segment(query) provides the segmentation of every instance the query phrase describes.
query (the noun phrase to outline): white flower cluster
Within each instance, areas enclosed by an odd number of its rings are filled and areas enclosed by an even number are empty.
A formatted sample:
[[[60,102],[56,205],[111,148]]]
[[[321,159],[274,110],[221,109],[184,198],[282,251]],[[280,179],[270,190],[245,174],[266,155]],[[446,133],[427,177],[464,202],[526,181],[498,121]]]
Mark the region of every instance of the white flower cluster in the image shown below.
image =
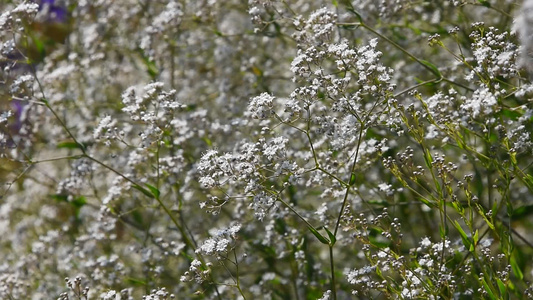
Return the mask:
[[[0,270],[0,299],[102,299],[113,300],[190,298],[221,299],[323,299],[368,298],[415,299],[508,298],[531,294],[532,267],[519,262],[531,260],[529,235],[533,185],[531,173],[533,106],[533,85],[523,71],[531,69],[531,0],[526,0],[516,17],[516,38],[509,27],[516,6],[513,0],[489,1],[458,0],[436,1],[383,0],[319,1],[240,0],[80,1],[0,1],[0,180]]]
[[[10,92],[15,95],[22,94],[26,94],[30,93],[31,95],[31,91],[30,91],[33,87],[34,80],[34,76],[32,75],[25,75],[18,77],[13,83],[10,88]]]
[[[307,20],[304,28],[311,31],[315,40],[320,41],[325,41],[331,38],[335,30],[335,24],[337,20],[337,15],[325,7],[312,13]]]
[[[120,136],[124,136],[125,132],[118,131],[118,127],[115,127],[116,123],[116,120],[113,120],[109,115],[102,118],[102,119],[94,130],[93,134],[93,138],[97,141],[101,141],[103,140],[106,146],[111,146],[111,141]]]
[[[70,176],[60,181],[58,184],[56,192],[59,195],[68,197],[68,200],[73,200],[75,196],[80,195],[81,190],[85,187],[87,183],[86,179],[91,173],[94,169],[93,165],[90,161],[86,160],[79,160],[72,163],[71,169]]]
[[[6,111],[5,111],[1,113],[0,114],[0,124],[2,124],[7,123],[9,118],[12,116],[13,116],[13,112],[10,110]]]
[[[476,65],[467,78],[473,77],[474,75],[481,76],[485,76],[492,79],[497,76],[508,77],[517,75],[517,69],[515,60],[518,55],[518,48],[511,40],[509,32],[501,32],[497,28],[491,27],[487,29],[483,29],[484,23],[478,23],[471,25],[476,29],[469,35],[474,42],[472,45],[473,54]]]
[[[477,89],[473,94],[472,98],[466,100],[461,106],[461,110],[470,114],[472,118],[476,118],[486,116],[494,112],[499,110],[497,105],[498,103],[496,97],[492,94],[488,88],[483,89]]]
[[[219,230],[212,230],[212,235],[209,239],[205,240],[199,248],[194,252],[204,255],[214,256],[218,259],[225,255],[235,247],[235,243],[237,239],[237,234],[243,225],[236,223],[227,228]],[[186,282],[194,280],[199,283],[205,281],[208,277],[210,273],[210,267],[212,267],[212,263],[202,263],[199,259],[194,259],[190,264],[188,271],[183,274],[180,279],[181,282]]]
[[[237,234],[241,228],[241,224],[237,223],[227,228],[219,230],[214,231],[211,238],[207,239],[195,252],[200,253],[207,255],[218,255],[226,253],[231,250],[232,245],[232,241],[235,241],[237,237]]]
[[[267,93],[263,93],[260,95],[252,98],[248,106],[248,110],[250,114],[253,119],[264,119],[269,117],[273,112],[272,110],[274,106],[274,100],[275,98]]]
[[[23,1],[25,2],[21,3],[13,9],[9,11],[3,12],[0,16],[0,31],[11,31],[11,30],[15,32],[23,28],[23,20],[27,21],[31,21],[36,15],[40,6],[36,3]]]

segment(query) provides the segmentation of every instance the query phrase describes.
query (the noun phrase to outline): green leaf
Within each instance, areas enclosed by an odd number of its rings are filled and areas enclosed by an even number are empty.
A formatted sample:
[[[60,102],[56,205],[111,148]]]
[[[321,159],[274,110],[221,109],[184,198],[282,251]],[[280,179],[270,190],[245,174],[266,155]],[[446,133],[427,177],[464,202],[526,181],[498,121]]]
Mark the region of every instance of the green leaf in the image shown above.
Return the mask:
[[[126,281],[131,284],[135,286],[143,286],[148,284],[144,281],[144,280],[131,277],[127,278],[126,277]]]
[[[476,228],[476,230],[473,237],[474,244],[477,245],[479,240],[479,232]]]
[[[494,225],[487,217],[482,206],[480,204],[476,203],[477,208],[481,216],[485,221],[490,228],[490,229],[495,230],[495,226]]]
[[[512,161],[513,166],[516,166],[517,164],[516,153],[510,153],[511,163]]]
[[[133,188],[134,188],[140,191],[141,192],[145,195],[151,198],[156,198],[151,192],[142,187],[137,184],[133,184]]]
[[[355,174],[351,174],[351,176],[349,184],[350,186],[354,185],[356,181],[356,177]]]
[[[45,47],[43,41],[34,36],[32,36],[32,40],[37,51],[39,55],[39,57],[38,58],[36,57],[35,59],[43,60],[46,54],[46,52]],[[29,61],[29,63],[34,63],[33,61]]]
[[[61,142],[57,144],[57,148],[59,149],[63,148],[70,149],[78,149],[83,150],[85,149],[84,145],[71,141],[67,141],[65,142]]]
[[[500,293],[501,296],[505,296],[507,293],[507,288],[506,286],[500,278],[496,278],[496,279]]]
[[[370,243],[371,245],[380,249],[390,248],[392,244],[391,242],[385,242],[379,241],[374,237],[372,238],[370,238]]]
[[[255,65],[251,67],[252,72],[253,72],[256,77],[263,77],[263,75],[264,75],[262,70],[256,66]]]
[[[308,226],[309,229],[313,234],[321,243],[329,245],[330,243],[330,241],[323,236],[314,228],[310,226]]]
[[[519,294],[516,293],[516,288],[512,281],[508,281],[507,284],[507,289],[512,293],[513,293],[518,296]]]
[[[523,280],[524,276],[518,263],[517,264],[516,256],[517,256],[516,252],[511,256],[510,260],[510,264],[513,271],[513,273],[519,280]]]
[[[487,0],[478,0],[479,3],[486,7],[490,8],[491,6],[490,2]]]
[[[443,239],[447,237],[449,233],[449,230],[447,225],[446,223],[443,227],[443,225],[439,225],[439,232],[442,239],[443,237]]]
[[[80,208],[84,206],[87,202],[85,197],[84,196],[81,196],[74,198],[70,203],[74,206],[78,208]]]
[[[489,296],[490,299],[494,300],[498,299],[497,298],[494,294],[491,288],[485,280],[486,279],[482,278],[482,285],[484,286],[485,290]]]
[[[145,184],[149,189],[153,195],[157,198],[159,198],[160,194],[160,191],[155,187],[149,184]]]
[[[507,117],[508,117],[513,120],[516,120],[522,116],[523,114],[521,111],[513,110],[505,108],[504,107],[501,111],[501,115],[502,114]]]
[[[523,179],[525,184],[527,185],[530,190],[532,190],[533,188],[533,176],[532,176],[529,174],[527,174]]]
[[[475,251],[474,250],[473,244],[471,243],[469,238],[460,225],[457,220],[453,220],[455,221],[452,223],[459,233],[463,242],[464,246],[471,252]]]
[[[332,0],[332,2],[333,6],[337,8],[338,6],[338,2],[336,0]]]
[[[431,72],[438,78],[442,78],[443,77],[441,73],[435,65],[429,62],[424,60],[420,60],[420,62],[429,68],[430,68]]]
[[[409,23],[406,22],[406,27],[412,30],[414,34],[418,36],[422,34],[422,31],[418,28],[414,26],[413,26]]]
[[[369,200],[365,203],[369,204],[378,205],[388,207],[389,205],[389,203],[383,200]]]
[[[506,201],[506,205],[507,211],[508,216],[512,216],[514,213],[514,209],[512,205],[511,201]]]
[[[464,209],[460,202],[454,201],[447,205],[451,205],[458,213],[462,215],[463,213],[464,215]]]
[[[432,169],[433,166],[432,165],[433,160],[430,152],[429,149],[426,149],[424,154],[424,158],[426,165],[429,169]]]
[[[59,202],[68,202],[68,197],[66,195],[56,194],[52,194],[54,195],[49,195],[51,198]]]
[[[53,199],[54,199],[59,202],[65,202],[69,204],[73,207],[74,213],[75,216],[78,217],[80,212],[81,207],[83,207],[87,202],[85,197],[83,196],[79,196],[70,201],[68,199],[68,195],[55,194],[53,195],[48,195]]]
[[[522,219],[529,216],[533,213],[533,205],[524,205],[513,210],[512,219],[515,221]]]
[[[327,227],[324,227],[324,228],[327,233],[330,240],[331,241],[330,246],[334,246],[336,242],[336,238],[335,235],[328,230]]]
[[[421,84],[425,82],[427,82],[423,85],[426,86],[432,86],[436,85],[436,83],[432,81],[428,82],[425,81],[428,81],[417,77],[414,77],[415,81],[419,84]]]
[[[383,235],[382,237],[383,229],[376,227],[370,227],[369,230],[368,238],[370,242],[370,244],[380,249],[391,247],[392,242],[389,240],[384,240]]]
[[[147,69],[146,71],[150,76],[152,80],[154,80],[158,77],[159,73],[159,71],[154,61],[150,60],[150,58],[146,56],[145,55],[143,50],[139,48],[139,52],[141,56],[143,62]]]
[[[132,217],[134,221],[142,227],[143,225],[144,227],[143,217],[142,213],[137,210],[135,210],[131,212]]]

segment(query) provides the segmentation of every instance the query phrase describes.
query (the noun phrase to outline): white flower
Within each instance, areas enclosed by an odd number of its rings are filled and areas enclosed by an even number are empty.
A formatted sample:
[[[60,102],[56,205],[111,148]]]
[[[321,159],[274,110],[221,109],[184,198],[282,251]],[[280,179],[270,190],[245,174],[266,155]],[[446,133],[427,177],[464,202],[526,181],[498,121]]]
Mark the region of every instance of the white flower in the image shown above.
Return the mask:
[[[329,300],[331,295],[331,290],[327,290],[323,295],[322,297],[317,300]]]
[[[120,300],[121,298],[120,294],[113,290],[108,291],[108,292],[101,295],[101,299],[104,300]]]
[[[106,138],[106,134],[109,130],[113,128],[116,122],[115,120],[112,120],[111,116],[108,115],[103,118],[95,129],[93,133],[93,138],[96,140],[103,139],[101,138]]]
[[[497,104],[498,104],[497,100],[493,93],[492,94],[488,88],[481,89],[477,89],[474,93],[471,99],[467,99],[461,106],[461,109],[465,111],[470,112],[472,117],[476,118],[479,116],[487,115],[498,110]]]
[[[11,110],[7,110],[9,111],[5,111],[1,113],[0,114],[0,124],[5,123],[7,122],[8,118],[12,116],[13,114]]]
[[[216,248],[217,244],[216,240],[212,239],[207,239],[202,245],[196,252],[198,253],[202,253],[210,255],[213,254]]]
[[[272,112],[273,106],[273,102],[275,98],[267,93],[263,93],[258,96],[252,98],[248,106],[248,110],[251,114],[252,118],[257,119],[264,119],[270,116]]]
[[[430,247],[432,243],[431,242],[429,238],[428,237],[424,237],[420,243],[420,246],[424,248],[426,248]]]

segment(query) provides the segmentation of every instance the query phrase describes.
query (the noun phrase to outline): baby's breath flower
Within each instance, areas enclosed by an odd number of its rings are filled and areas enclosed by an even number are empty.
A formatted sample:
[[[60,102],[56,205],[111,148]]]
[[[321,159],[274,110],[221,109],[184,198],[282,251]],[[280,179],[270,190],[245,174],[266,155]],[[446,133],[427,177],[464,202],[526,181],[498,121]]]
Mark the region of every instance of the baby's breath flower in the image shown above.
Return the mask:
[[[274,105],[274,100],[275,98],[267,93],[263,93],[256,97],[252,98],[248,106],[248,110],[254,119],[264,119],[269,117],[273,112],[272,110]]]

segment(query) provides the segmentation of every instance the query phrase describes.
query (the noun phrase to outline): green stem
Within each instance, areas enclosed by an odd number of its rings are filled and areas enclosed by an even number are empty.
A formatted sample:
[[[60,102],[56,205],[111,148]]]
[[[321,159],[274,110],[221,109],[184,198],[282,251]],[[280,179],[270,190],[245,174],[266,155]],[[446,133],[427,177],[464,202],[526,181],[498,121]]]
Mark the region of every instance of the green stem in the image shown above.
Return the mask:
[[[340,225],[341,218],[343,214],[344,209],[347,203],[349,193],[350,189],[355,183],[352,179],[350,179],[349,183],[346,189],[346,190],[338,217],[336,223],[334,232],[334,236],[336,236]],[[358,142],[356,147],[356,151],[350,174],[350,178],[354,177],[355,175],[355,169],[358,159],[358,155],[361,143],[364,130],[364,126],[365,125],[361,124],[361,128],[359,132]]]
[[[386,41],[405,54],[435,75],[436,75],[437,78],[441,78],[442,76],[441,74],[437,73],[429,66],[398,44],[387,37],[383,35],[371,27],[362,22],[360,23],[353,23],[350,25],[358,25],[366,29],[382,39]]]
[[[374,34],[380,38],[386,41],[409,57],[426,69],[436,76],[436,79],[431,80],[424,83],[434,82],[439,83],[437,82],[444,81],[458,86],[473,92],[474,90],[460,83],[451,80],[444,77],[437,71],[419,59],[414,55],[398,44],[369,26],[362,22],[357,22],[355,23],[337,23],[337,25],[342,26],[360,26],[366,29]]]
[[[301,215],[289,204],[282,199],[280,198],[278,198],[278,202],[279,201],[285,205],[290,210],[302,220],[308,227],[316,232],[318,232],[318,230],[311,224]]]
[[[235,261],[236,269],[236,279],[235,277],[236,286],[239,291],[239,292],[244,300],[246,300],[246,297],[243,291],[240,286],[239,270],[239,266],[238,259],[236,254],[236,250],[234,248],[233,252]]]
[[[333,297],[334,300],[338,299],[337,298],[336,289],[336,282],[335,269],[333,255],[333,245],[329,245],[330,266],[331,270],[331,278],[332,278],[331,282],[331,286]]]

